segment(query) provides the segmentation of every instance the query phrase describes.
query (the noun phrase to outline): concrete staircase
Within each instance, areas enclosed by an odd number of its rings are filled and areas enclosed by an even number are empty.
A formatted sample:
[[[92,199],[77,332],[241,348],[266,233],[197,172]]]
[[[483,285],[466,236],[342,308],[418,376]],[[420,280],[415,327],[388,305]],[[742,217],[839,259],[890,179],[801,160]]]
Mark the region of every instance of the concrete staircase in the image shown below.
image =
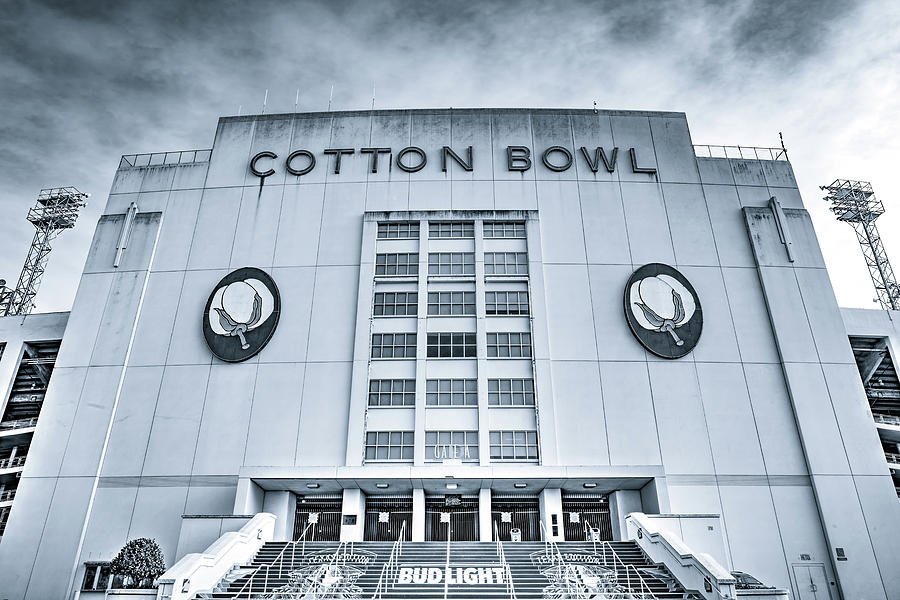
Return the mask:
[[[561,542],[557,544],[538,542],[503,542],[501,547],[492,542],[453,542],[448,546],[446,542],[403,542],[401,551],[392,542],[361,542],[340,544],[336,542],[272,542],[264,545],[241,576],[221,583],[216,590],[200,597],[221,599],[272,598],[351,598],[387,600],[403,598],[476,600],[480,599],[587,598],[591,597],[681,599],[698,597],[684,591],[666,569],[652,563],[634,542]]]

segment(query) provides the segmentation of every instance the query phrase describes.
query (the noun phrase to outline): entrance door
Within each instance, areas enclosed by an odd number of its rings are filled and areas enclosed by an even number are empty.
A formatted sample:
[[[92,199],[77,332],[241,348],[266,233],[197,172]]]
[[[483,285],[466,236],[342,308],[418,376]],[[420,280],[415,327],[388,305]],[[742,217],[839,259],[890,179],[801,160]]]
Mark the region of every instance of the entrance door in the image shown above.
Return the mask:
[[[496,525],[501,541],[511,541],[511,529],[519,529],[522,541],[537,541],[541,539],[540,532],[540,517],[539,502],[537,496],[515,495],[508,495],[502,496],[498,495],[491,498],[491,506],[492,526]]]
[[[426,541],[447,541],[448,527],[451,541],[477,541],[479,533],[478,526],[479,521],[478,496],[473,496],[448,495],[446,496],[428,496],[425,500],[425,529]]]
[[[367,496],[366,503],[364,541],[397,541],[405,521],[404,539],[409,542],[412,538],[411,532],[412,526],[413,503],[412,496]]]
[[[565,540],[570,541],[589,541],[589,529],[598,529],[600,534],[600,540],[613,540],[608,497],[600,494],[569,494],[562,492],[562,504]]]
[[[830,587],[823,564],[818,563],[792,564],[795,579],[798,591],[798,600],[831,600],[832,598]]]
[[[342,516],[342,496],[306,495],[308,496],[298,496],[295,520],[294,535],[295,540],[299,540],[306,530],[305,538],[308,541],[339,541]]]

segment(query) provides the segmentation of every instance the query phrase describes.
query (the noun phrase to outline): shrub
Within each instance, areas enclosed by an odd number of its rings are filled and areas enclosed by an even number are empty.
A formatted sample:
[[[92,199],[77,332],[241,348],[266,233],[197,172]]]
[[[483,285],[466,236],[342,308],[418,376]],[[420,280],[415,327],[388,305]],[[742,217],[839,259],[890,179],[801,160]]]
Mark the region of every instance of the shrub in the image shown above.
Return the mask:
[[[151,588],[155,579],[159,577],[165,570],[165,561],[161,550],[155,540],[147,538],[138,538],[127,542],[110,564],[111,573],[125,576],[125,588]]]

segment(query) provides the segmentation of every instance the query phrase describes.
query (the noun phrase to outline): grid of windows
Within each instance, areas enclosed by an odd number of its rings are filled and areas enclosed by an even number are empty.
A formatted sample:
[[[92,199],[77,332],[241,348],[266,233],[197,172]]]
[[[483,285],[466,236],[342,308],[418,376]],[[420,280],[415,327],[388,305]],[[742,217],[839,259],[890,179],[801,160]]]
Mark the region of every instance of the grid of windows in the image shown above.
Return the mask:
[[[418,274],[418,253],[380,253],[376,255],[375,272],[375,276],[406,276]]]
[[[489,435],[490,445],[490,459],[495,460],[535,460],[539,459],[536,431],[518,431],[503,430],[499,431],[491,431]]]
[[[486,315],[529,315],[529,308],[528,295],[527,291],[488,291],[486,294]]]
[[[428,292],[428,315],[475,315],[475,293],[464,291],[450,291],[446,292]]]
[[[528,273],[528,268],[527,253],[523,252],[485,252],[485,275],[523,275]]]
[[[488,379],[488,404],[492,406],[535,406],[535,401],[534,384],[533,379]]]
[[[474,275],[475,271],[474,257],[474,253],[462,253],[441,252],[437,253],[430,253],[428,259],[428,275]]]
[[[487,354],[488,358],[527,358],[531,357],[531,338],[530,333],[525,332],[521,333],[511,333],[501,332],[499,333],[487,333]]]
[[[438,221],[429,223],[429,238],[433,239],[452,238],[474,238],[474,224],[471,222],[460,222]]]
[[[390,222],[388,223],[378,223],[377,239],[418,239],[419,235],[419,222]]]
[[[426,431],[425,436],[425,456],[428,461],[441,461],[447,459],[455,459],[464,461],[478,461],[478,431]]]
[[[365,457],[366,461],[408,461],[413,459],[414,445],[414,432],[408,431],[379,431],[375,432],[367,432],[366,437]]]
[[[476,337],[475,333],[429,333],[427,336],[427,357],[432,358],[472,358],[476,357]]]
[[[417,312],[418,293],[414,292],[376,292],[374,300],[373,314],[376,316],[415,316]]]
[[[371,354],[372,358],[378,359],[385,358],[414,358],[416,355],[416,333],[395,333],[393,334],[372,334]]]
[[[381,380],[370,380],[368,406],[415,406],[415,379],[381,379]]]
[[[477,406],[477,379],[435,379],[426,381],[426,405],[435,406]]]
[[[526,238],[525,222],[484,222],[484,237],[497,239],[500,238],[510,239],[515,238]]]

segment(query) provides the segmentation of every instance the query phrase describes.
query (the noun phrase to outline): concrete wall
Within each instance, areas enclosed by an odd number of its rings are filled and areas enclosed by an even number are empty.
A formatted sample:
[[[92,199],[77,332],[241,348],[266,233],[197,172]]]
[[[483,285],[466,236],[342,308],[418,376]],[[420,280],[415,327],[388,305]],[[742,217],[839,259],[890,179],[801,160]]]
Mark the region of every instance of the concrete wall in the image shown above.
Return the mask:
[[[358,445],[365,421],[365,400],[350,395],[357,331],[370,325],[358,320],[364,211],[533,210],[539,215],[531,283],[542,291],[533,327],[543,465],[667,474],[652,489],[669,512],[721,514],[730,563],[776,586],[793,588],[790,565],[806,552],[832,569],[819,512],[825,488],[811,479],[805,437],[798,429],[783,358],[795,324],[775,318],[771,289],[763,286],[741,208],[765,208],[773,195],[787,208],[803,209],[791,166],[783,161],[695,159],[684,114],[604,111],[445,110],[271,115],[220,119],[209,164],[119,169],[81,281],[46,409],[53,416],[35,439],[42,458],[27,466],[21,489],[29,509],[14,517],[0,547],[0,562],[16,566],[0,576],[0,586],[10,598],[62,597],[84,560],[109,559],[128,538],[147,535],[160,541],[169,564],[175,561],[181,514],[220,514],[232,510],[240,470],[267,467],[290,469],[348,464],[348,445]],[[622,289],[633,270],[650,261],[677,267],[695,286],[704,310],[704,332],[695,350],[680,360],[657,359],[635,341],[622,314]],[[262,267],[277,281],[283,300],[280,325],[265,350],[242,364],[226,364],[211,357],[199,327],[208,293],[227,272],[242,266]],[[825,382],[849,386],[848,348],[828,329],[839,327],[840,314],[826,297],[796,353],[801,362],[828,372],[809,394],[826,395]],[[361,146],[403,147],[420,145],[428,154],[428,164],[417,173],[406,173],[385,155],[376,174]],[[114,270],[111,261],[129,203],[137,202],[141,213],[122,265]],[[590,172],[578,148],[619,147],[616,170]],[[282,160],[299,147],[316,152],[317,168],[300,178],[286,173]],[[573,167],[558,173],[541,164],[540,151],[558,144],[575,154]],[[459,152],[473,145],[474,170],[441,169],[440,148],[445,145]],[[530,146],[534,165],[524,173],[507,170],[507,145]],[[275,173],[261,182],[247,167],[251,157],[263,150],[276,153]],[[816,262],[819,248],[810,227],[794,231],[795,252]],[[823,268],[798,271],[803,290],[830,290]],[[357,148],[343,159],[340,175],[322,148]],[[656,173],[634,172],[628,149]],[[853,555],[876,570],[871,548]],[[517,473],[540,478],[541,465]],[[822,440],[837,440],[835,429],[822,431]],[[34,575],[50,570],[63,573],[58,579]],[[862,519],[862,508],[854,506],[847,516]]]

